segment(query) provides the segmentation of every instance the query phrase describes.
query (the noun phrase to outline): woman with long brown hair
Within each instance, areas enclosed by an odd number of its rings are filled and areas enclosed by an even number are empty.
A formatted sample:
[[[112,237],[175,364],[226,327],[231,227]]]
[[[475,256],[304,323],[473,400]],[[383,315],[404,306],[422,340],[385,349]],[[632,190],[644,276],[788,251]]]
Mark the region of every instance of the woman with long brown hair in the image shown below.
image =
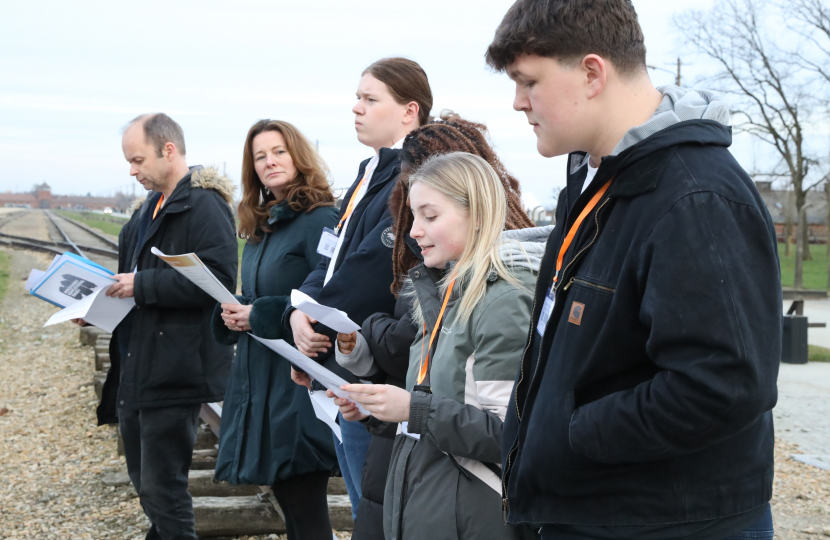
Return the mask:
[[[239,237],[246,240],[241,263],[242,295],[237,297],[242,305],[222,304],[215,309],[212,331],[218,342],[238,345],[224,404],[216,478],[235,484],[270,485],[284,513],[289,538],[331,540],[331,531],[327,503],[327,485],[330,473],[337,465],[330,429],[316,419],[307,391],[291,382],[291,367],[287,361],[248,336],[248,332],[268,340],[285,338],[281,322],[292,289],[298,288],[320,261],[317,247],[322,229],[335,227],[337,214],[325,164],[310,141],[292,124],[276,120],[260,120],[249,129],[244,148],[242,172],[242,200],[239,205]]]

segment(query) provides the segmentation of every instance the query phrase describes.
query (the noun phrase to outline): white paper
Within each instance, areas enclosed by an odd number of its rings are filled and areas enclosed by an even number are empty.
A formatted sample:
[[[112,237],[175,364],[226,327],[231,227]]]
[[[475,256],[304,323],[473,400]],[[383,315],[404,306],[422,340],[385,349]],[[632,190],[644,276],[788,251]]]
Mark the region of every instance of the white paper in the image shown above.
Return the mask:
[[[28,278],[25,285],[25,290],[29,291],[45,276],[46,272],[35,269],[32,269]]]
[[[348,384],[348,382],[326,368],[301,353],[295,348],[283,340],[272,340],[260,338],[250,333],[249,335],[270,349],[279,354],[308,374],[313,379],[320,383],[339,397],[349,399],[349,393],[340,389],[342,385]],[[359,411],[364,414],[369,415],[370,413],[358,403],[356,403]]]
[[[89,297],[93,292],[103,287],[116,283],[111,272],[86,259],[66,253],[56,257],[45,272],[40,273],[40,279],[34,279],[37,270],[33,270],[28,279],[26,285],[32,295],[63,308]]]
[[[236,304],[241,304],[225,287],[214,275],[210,270],[199,258],[195,253],[189,253],[181,255],[166,255],[156,248],[152,246],[151,253],[159,257],[216,300],[221,303]]]
[[[309,296],[295,289],[291,293],[291,298],[292,306],[305,314],[339,333],[348,334],[360,330],[361,327],[349,319],[347,314],[337,309],[321,305]]]
[[[108,297],[105,293],[112,285],[108,285],[96,290],[91,294],[83,299],[76,302],[56,313],[49,318],[44,327],[74,319],[80,318],[93,325],[112,333],[117,326],[135,305],[134,298],[122,298]]]
[[[316,416],[320,420],[327,424],[331,429],[339,441],[342,443],[342,437],[340,427],[336,420],[339,409],[334,403],[334,398],[328,398],[325,391],[319,390],[317,391],[309,391],[311,402]]]

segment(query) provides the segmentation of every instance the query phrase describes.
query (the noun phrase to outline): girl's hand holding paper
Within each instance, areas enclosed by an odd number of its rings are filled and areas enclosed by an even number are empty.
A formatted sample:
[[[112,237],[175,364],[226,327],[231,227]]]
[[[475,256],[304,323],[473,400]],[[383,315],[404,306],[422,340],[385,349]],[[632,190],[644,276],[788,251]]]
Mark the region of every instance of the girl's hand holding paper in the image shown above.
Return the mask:
[[[409,418],[411,395],[407,390],[390,385],[345,384],[339,388],[344,391],[349,392],[349,398],[357,403],[370,412],[372,416],[382,421],[395,422],[407,422]]]

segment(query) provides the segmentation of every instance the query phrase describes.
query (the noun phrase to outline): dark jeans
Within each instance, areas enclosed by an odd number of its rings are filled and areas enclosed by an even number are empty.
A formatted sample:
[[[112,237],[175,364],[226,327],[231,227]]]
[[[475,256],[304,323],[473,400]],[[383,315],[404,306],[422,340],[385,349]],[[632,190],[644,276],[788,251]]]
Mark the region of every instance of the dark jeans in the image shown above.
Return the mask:
[[[284,480],[278,481],[272,486],[272,490],[283,512],[286,524],[288,540],[331,540],[333,534],[329,517],[327,499],[327,486],[330,475],[330,471],[323,471],[294,476]]]
[[[194,528],[194,517],[191,497],[188,491],[188,477],[196,435],[200,405],[187,405],[141,410],[119,409],[119,426],[124,445],[128,474],[140,498],[140,502],[151,524],[145,540],[197,540]]]
[[[774,528],[770,505],[767,503],[767,509],[763,516],[750,526],[734,535],[725,540],[772,540],[774,535]]]
[[[353,520],[357,518],[357,512],[362,495],[361,491],[362,475],[370,441],[372,436],[359,421],[346,421],[338,411],[338,423],[341,429],[342,443],[332,433],[338,463],[344,480],[351,503]]]

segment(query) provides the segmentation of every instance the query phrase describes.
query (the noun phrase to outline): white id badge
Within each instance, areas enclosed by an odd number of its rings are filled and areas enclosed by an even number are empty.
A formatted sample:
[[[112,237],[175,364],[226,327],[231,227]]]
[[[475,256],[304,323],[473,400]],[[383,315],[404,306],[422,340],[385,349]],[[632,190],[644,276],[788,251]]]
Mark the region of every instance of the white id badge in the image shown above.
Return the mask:
[[[338,241],[338,237],[334,232],[334,231],[328,228],[324,228],[317,247],[317,252],[325,257],[332,258],[334,254]]]
[[[555,294],[550,287],[548,288],[543,306],[537,326],[537,331],[541,337],[543,336],[549,319],[553,310],[555,302]]]

